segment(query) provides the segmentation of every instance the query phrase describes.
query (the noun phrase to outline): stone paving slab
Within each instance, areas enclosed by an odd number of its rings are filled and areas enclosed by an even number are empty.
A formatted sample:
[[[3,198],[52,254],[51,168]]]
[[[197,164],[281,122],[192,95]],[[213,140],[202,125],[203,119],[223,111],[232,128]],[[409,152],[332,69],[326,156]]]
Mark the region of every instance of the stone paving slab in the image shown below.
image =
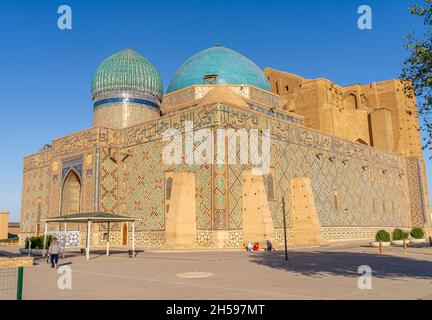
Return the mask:
[[[72,271],[72,290],[60,290],[57,285],[60,275],[43,260],[35,258],[36,265],[25,269],[24,290],[24,299],[211,299],[398,299],[432,299],[432,247],[426,246],[414,248],[410,247],[406,253],[399,247],[386,248],[383,254],[379,254],[376,248],[367,247],[365,242],[308,248],[294,248],[289,251],[289,261],[284,260],[283,251],[250,253],[242,251],[206,251],[171,252],[167,251],[140,252],[135,259],[127,258],[127,251],[116,251],[107,258],[102,250],[92,254],[92,259],[88,261],[78,254],[67,254],[66,258],[60,260],[60,265],[68,265]],[[369,265],[372,269],[372,290],[360,290],[357,285],[359,275],[356,269],[362,265]],[[195,279],[179,278],[177,274],[187,272],[211,272],[213,276]]]

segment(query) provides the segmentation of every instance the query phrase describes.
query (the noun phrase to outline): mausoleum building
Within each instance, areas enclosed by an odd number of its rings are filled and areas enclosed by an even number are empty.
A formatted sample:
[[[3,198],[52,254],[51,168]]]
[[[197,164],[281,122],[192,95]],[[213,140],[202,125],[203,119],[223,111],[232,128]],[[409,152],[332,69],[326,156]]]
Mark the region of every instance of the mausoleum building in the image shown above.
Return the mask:
[[[218,45],[193,55],[177,70],[167,88],[165,96],[158,70],[149,60],[131,49],[121,51],[105,59],[96,70],[91,86],[94,113],[93,127],[54,140],[40,151],[24,158],[20,242],[30,236],[42,234],[45,219],[62,215],[91,212],[104,212],[137,218],[135,225],[136,246],[170,248],[238,248],[248,242],[271,240],[276,245],[283,242],[283,220],[285,214],[289,243],[321,243],[341,240],[372,239],[379,229],[423,227],[430,234],[432,230],[425,171],[415,99],[407,98],[398,79],[362,85],[358,84],[343,87],[325,78],[307,79],[290,73],[269,68],[263,70],[250,60],[236,51]],[[187,123],[192,123],[194,131],[209,129],[217,142],[216,129],[270,131],[269,171],[257,176],[249,163],[188,163],[172,164],[163,162],[163,149],[168,144],[163,133],[174,128],[185,139]],[[110,223],[111,244],[126,247],[131,240],[131,229],[127,223]],[[108,232],[106,224],[93,224],[91,235],[92,246],[105,246]],[[87,238],[87,228],[71,224],[66,226],[77,246]],[[239,136],[235,157],[239,160],[242,141]],[[53,228],[60,234],[65,226],[59,225]],[[177,146],[182,152],[186,149],[183,143]]]

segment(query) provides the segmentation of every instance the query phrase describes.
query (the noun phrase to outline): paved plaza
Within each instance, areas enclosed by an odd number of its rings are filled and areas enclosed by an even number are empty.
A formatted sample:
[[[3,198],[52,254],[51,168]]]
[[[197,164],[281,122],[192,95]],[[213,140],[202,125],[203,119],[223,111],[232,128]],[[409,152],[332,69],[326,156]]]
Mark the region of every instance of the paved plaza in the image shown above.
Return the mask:
[[[284,260],[284,251],[248,253],[241,251],[186,251],[182,252],[156,251],[139,252],[135,259],[128,258],[127,252],[118,250],[108,257],[103,255],[103,251],[93,252],[89,262],[77,252],[67,254],[65,258],[60,260],[60,265],[68,265],[72,271],[72,290],[59,290],[57,283],[60,275],[43,260],[36,258],[34,266],[25,268],[24,287],[24,299],[432,299],[432,246],[410,247],[406,253],[401,247],[387,247],[382,255],[362,242],[347,244],[336,244],[319,247],[305,247],[289,248],[289,261]],[[358,268],[361,264],[372,267],[372,290],[362,290],[358,288]],[[178,275],[186,272],[204,272],[213,274],[203,278],[185,278]],[[18,248],[0,248],[0,251],[12,251]]]

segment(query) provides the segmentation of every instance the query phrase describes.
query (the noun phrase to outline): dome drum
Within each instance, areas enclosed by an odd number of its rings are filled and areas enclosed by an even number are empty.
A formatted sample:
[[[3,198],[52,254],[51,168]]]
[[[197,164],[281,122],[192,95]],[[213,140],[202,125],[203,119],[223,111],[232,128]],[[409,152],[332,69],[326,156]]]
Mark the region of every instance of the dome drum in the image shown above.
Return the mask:
[[[136,103],[140,103],[139,99],[144,101],[142,102],[149,101],[159,106],[162,100],[159,95],[153,92],[149,91],[138,91],[131,88],[124,88],[126,89],[98,91],[92,98],[95,106],[102,104],[101,101],[112,99],[117,99],[117,102],[121,100],[124,102],[135,100]]]

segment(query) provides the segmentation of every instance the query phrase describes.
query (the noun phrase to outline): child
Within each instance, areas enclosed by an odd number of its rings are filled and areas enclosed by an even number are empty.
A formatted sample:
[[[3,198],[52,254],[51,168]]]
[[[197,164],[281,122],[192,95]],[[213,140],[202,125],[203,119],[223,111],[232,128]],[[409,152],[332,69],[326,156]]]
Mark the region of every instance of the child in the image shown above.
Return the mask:
[[[247,251],[250,252],[252,251],[252,244],[249,242],[247,242]]]

